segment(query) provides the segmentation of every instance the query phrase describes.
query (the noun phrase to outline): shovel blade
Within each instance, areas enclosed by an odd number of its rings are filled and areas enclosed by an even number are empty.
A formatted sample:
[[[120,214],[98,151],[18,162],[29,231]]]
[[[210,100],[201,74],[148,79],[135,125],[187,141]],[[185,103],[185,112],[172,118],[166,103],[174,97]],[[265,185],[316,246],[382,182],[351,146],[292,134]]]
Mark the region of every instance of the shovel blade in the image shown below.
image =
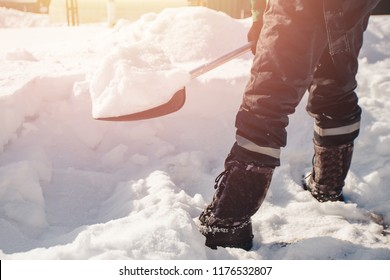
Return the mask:
[[[103,118],[94,118],[98,120],[113,121],[134,121],[155,118],[169,114],[178,111],[184,105],[186,97],[185,88],[184,86],[183,88],[175,93],[169,101],[163,104],[153,108],[143,111],[131,114],[120,116],[109,117]],[[192,80],[202,74],[207,72],[249,51],[254,42],[249,42],[243,46],[228,53],[191,71],[190,72]]]
[[[176,92],[169,101],[163,104],[147,110],[134,113],[126,115],[110,117],[99,118],[95,118],[96,120],[111,121],[135,121],[148,119],[160,117],[177,111],[182,108],[185,102],[186,98],[185,86],[183,88]]]

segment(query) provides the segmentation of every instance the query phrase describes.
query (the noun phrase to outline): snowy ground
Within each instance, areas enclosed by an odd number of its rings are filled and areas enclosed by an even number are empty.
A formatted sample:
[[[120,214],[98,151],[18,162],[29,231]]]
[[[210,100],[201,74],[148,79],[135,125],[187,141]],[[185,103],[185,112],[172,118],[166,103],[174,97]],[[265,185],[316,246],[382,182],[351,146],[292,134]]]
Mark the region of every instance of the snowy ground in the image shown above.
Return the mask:
[[[311,151],[312,121],[305,112],[305,99],[291,118],[288,147],[283,150],[282,166],[277,169],[265,202],[253,219],[255,244],[250,252],[234,249],[211,250],[203,246],[204,239],[198,232],[194,221],[213,194],[214,178],[222,171],[224,159],[234,140],[234,119],[248,75],[252,57],[248,54],[188,83],[186,104],[180,112],[157,119],[133,122],[104,122],[93,120],[90,90],[115,69],[116,62],[127,63],[137,60],[140,53],[146,58],[139,63],[137,68],[147,67],[147,63],[162,54],[174,67],[191,68],[245,43],[249,20],[234,20],[226,15],[202,8],[180,8],[165,10],[160,15],[149,14],[132,24],[121,20],[113,30],[99,24],[76,27],[50,26],[46,17],[0,9],[0,140],[0,259],[390,259],[389,233],[366,214],[371,210],[383,215],[385,224],[390,224],[390,124],[390,75],[390,16],[376,16],[371,19],[360,59],[359,87],[360,103],[364,111],[362,127],[345,189],[345,196],[354,203],[318,203],[298,185],[302,170],[311,165]],[[113,85],[113,93],[132,89],[125,83],[115,82],[113,78],[97,86]],[[120,70],[117,75],[129,73]]]

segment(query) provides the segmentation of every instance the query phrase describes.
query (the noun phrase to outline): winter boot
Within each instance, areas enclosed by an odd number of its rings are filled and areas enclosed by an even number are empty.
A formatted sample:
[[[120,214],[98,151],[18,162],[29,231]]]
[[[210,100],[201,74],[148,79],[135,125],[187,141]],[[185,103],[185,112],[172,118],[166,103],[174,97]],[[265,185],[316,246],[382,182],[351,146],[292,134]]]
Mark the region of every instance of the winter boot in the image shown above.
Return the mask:
[[[319,202],[336,201],[344,201],[342,190],[344,186],[344,182],[350,167],[353,151],[353,143],[330,147],[323,147],[314,143],[314,148],[313,167],[312,171],[304,177],[303,184],[305,189],[309,191]]]
[[[213,199],[209,206],[202,212],[199,218],[200,224],[200,231],[206,238],[205,245],[216,250],[218,246],[223,247],[228,247],[241,248],[245,250],[251,250],[253,239],[251,216],[257,212],[265,197],[270,184],[274,168],[250,163],[246,163],[233,159],[230,155],[225,163],[225,171],[220,174],[216,179],[215,189],[216,189]]]

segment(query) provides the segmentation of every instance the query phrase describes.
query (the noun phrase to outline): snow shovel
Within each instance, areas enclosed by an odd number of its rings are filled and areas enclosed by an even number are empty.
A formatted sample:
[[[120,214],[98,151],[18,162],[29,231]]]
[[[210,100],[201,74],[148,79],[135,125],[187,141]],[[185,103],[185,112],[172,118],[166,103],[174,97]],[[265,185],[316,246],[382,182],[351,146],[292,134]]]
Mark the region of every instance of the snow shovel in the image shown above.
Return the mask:
[[[186,98],[186,91],[184,86],[183,88],[174,93],[170,100],[167,102],[158,106],[142,111],[126,115],[112,117],[96,118],[97,120],[112,121],[132,121],[148,119],[155,118],[169,114],[177,111],[182,108],[185,102]],[[242,55],[251,49],[253,42],[250,42],[210,62],[204,64],[195,69],[191,70],[190,73],[191,79],[196,78],[205,73],[229,61]]]

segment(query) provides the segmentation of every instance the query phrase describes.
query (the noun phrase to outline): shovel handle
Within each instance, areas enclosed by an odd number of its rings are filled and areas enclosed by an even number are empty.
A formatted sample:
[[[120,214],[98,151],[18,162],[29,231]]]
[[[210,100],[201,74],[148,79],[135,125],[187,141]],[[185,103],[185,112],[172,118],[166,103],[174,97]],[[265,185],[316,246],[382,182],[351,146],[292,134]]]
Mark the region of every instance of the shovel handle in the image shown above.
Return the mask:
[[[249,51],[254,43],[255,42],[249,42],[241,47],[230,52],[216,59],[198,67],[197,68],[190,71],[191,79],[197,78],[199,76],[209,71],[214,69],[219,66],[227,62],[244,54]]]

